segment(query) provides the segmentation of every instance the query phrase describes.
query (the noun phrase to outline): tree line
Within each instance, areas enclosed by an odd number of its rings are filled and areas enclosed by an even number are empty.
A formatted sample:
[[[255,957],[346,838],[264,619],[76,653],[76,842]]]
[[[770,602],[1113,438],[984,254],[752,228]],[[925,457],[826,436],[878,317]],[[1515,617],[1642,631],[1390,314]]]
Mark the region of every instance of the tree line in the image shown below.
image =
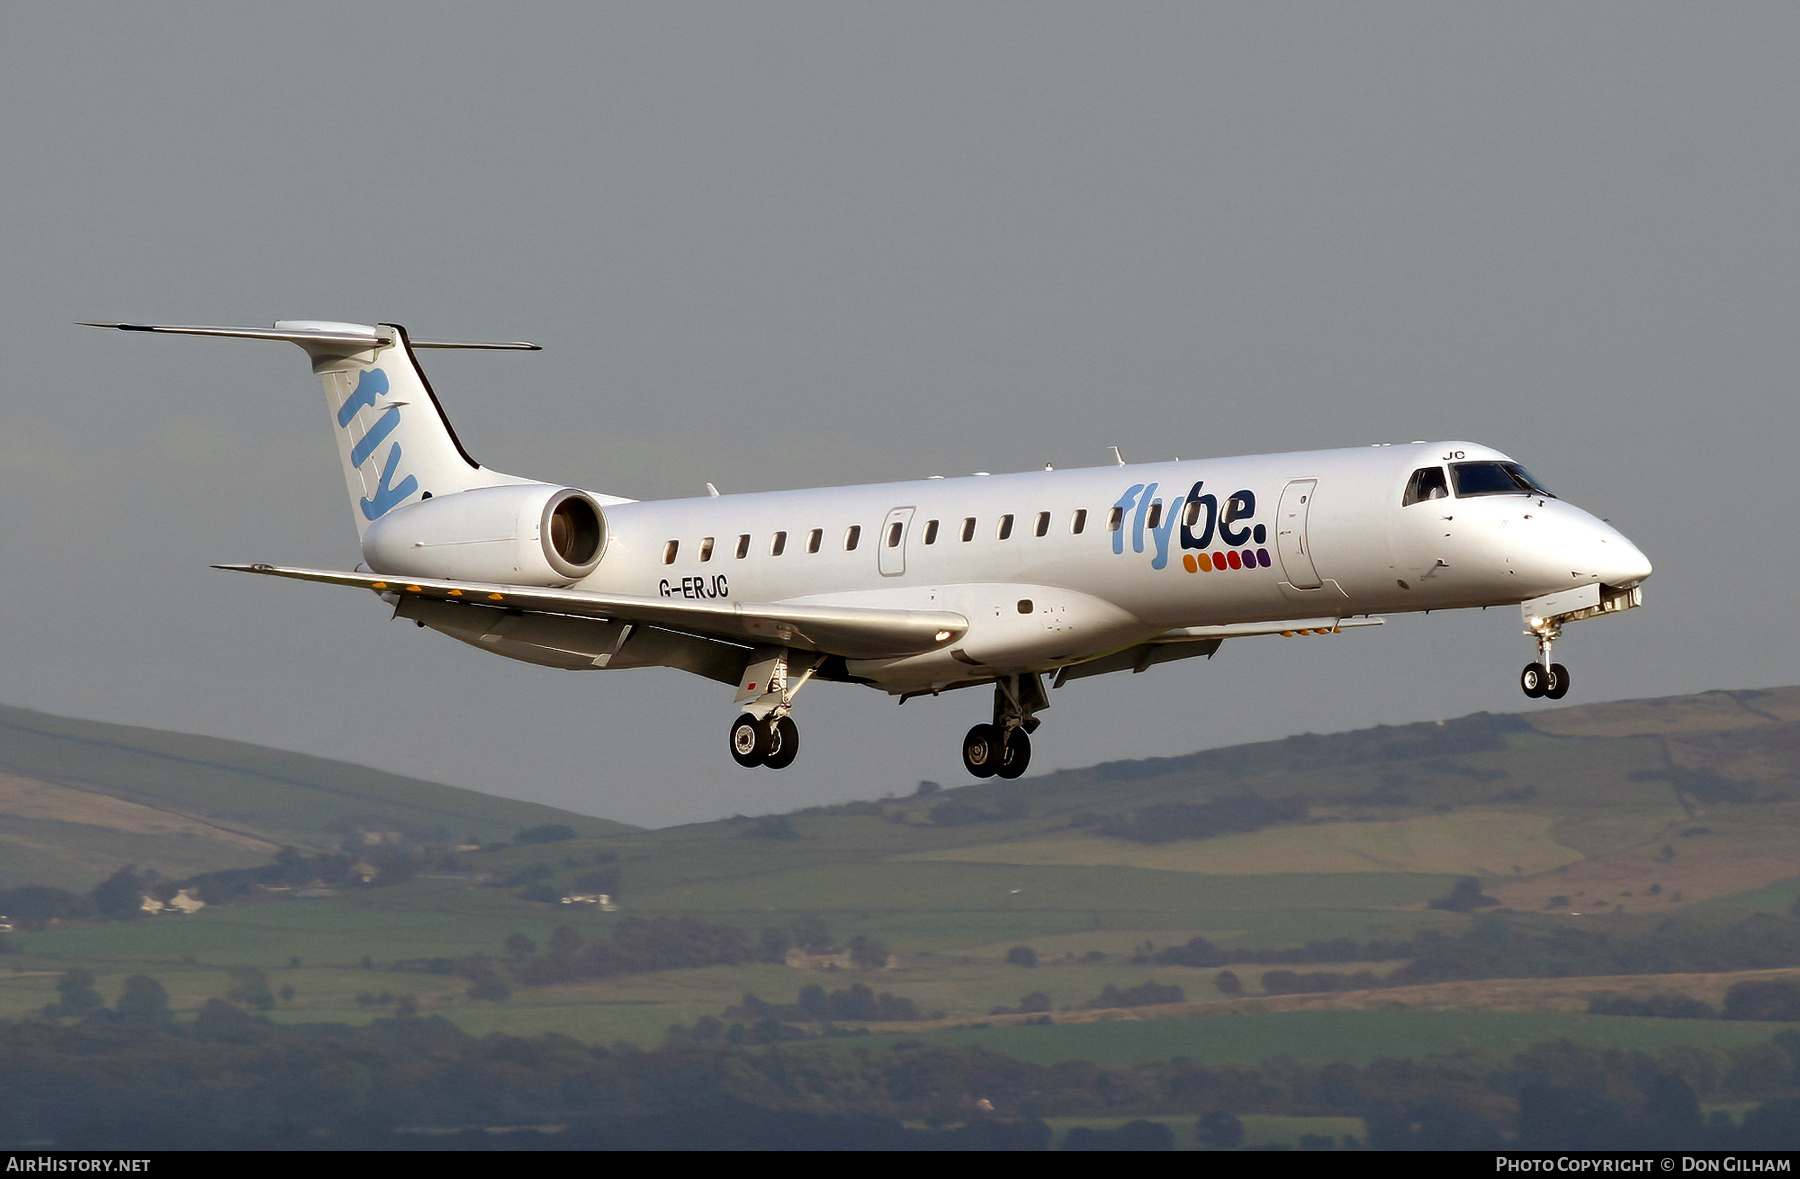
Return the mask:
[[[1405,960],[1387,974],[1277,971],[1264,972],[1267,993],[1343,990],[1502,978],[1546,978],[1681,973],[1716,973],[1800,966],[1800,900],[1784,915],[1757,913],[1722,926],[1668,917],[1655,925],[1593,922],[1572,923],[1566,918],[1514,913],[1486,913],[1461,932],[1427,928],[1407,939],[1334,940],[1285,949],[1226,948],[1201,937],[1160,949],[1146,942],[1131,958],[1132,963],[1210,968],[1234,964],[1276,965]]]
[[[0,1021],[0,1144],[39,1143],[55,1149],[340,1148],[347,1146],[639,1147],[874,1146],[901,1150],[935,1146],[1041,1148],[1050,1139],[1041,1119],[1052,1117],[1199,1117],[1217,1145],[1230,1145],[1231,1120],[1247,1114],[1362,1117],[1371,1148],[1696,1149],[1792,1149],[1800,1145],[1800,1033],[1784,1031],[1764,1043],[1736,1050],[1683,1048],[1652,1054],[1547,1042],[1504,1060],[1472,1050],[1420,1059],[1304,1066],[1285,1059],[1219,1067],[1176,1059],[1114,1069],[1080,1061],[1041,1065],[977,1048],[931,1047],[917,1039],[851,1049],[824,1040],[750,1048],[717,1036],[672,1035],[657,1049],[584,1044],[567,1036],[469,1035],[441,1017],[381,1017],[358,1029],[338,1024],[278,1025],[223,998],[211,1000],[192,1023],[175,1023],[144,1004],[142,984],[113,1008],[87,1007],[82,1015]],[[1742,1120],[1699,1112],[1702,1100],[1756,1104]],[[548,1125],[567,1130],[468,1137],[476,1128]]]

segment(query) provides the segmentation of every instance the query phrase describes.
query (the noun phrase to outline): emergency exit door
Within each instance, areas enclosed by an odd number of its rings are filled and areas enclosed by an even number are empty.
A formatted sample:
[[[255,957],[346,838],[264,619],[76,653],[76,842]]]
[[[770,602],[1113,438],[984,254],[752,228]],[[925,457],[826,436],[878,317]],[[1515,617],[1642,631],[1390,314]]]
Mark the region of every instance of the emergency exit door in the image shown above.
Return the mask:
[[[1277,545],[1278,555],[1289,583],[1297,589],[1315,589],[1323,586],[1315,568],[1307,535],[1307,523],[1312,499],[1316,490],[1317,479],[1291,480],[1285,487],[1279,502],[1277,522]]]
[[[892,509],[888,514],[877,539],[879,572],[884,576],[899,576],[905,572],[905,550],[910,521],[915,511],[913,506]]]

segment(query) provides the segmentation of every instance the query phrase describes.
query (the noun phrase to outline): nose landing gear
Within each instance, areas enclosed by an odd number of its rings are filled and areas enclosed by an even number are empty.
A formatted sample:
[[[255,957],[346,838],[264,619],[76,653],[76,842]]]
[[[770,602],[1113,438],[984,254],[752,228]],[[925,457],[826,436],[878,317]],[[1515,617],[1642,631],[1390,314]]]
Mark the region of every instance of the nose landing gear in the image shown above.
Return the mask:
[[[1546,697],[1552,699],[1561,699],[1569,688],[1569,673],[1564,665],[1553,663],[1547,665],[1535,662],[1526,666],[1521,673],[1521,688],[1526,696],[1532,698]]]
[[[1521,688],[1527,697],[1561,699],[1569,690],[1570,674],[1565,666],[1551,661],[1552,645],[1561,635],[1562,626],[1571,622],[1634,608],[1642,604],[1642,587],[1637,585],[1621,588],[1595,583],[1526,600],[1520,605],[1526,635],[1535,639],[1539,649],[1539,660],[1524,667],[1520,677]]]
[[[1004,779],[1016,779],[1025,773],[1031,758],[1030,735],[1042,722],[1033,714],[1049,705],[1041,677],[1035,673],[1003,677],[995,682],[994,722],[972,726],[963,741],[962,752],[964,767],[972,776],[980,778],[998,776]]]
[[[1539,660],[1526,666],[1521,673],[1520,682],[1523,693],[1530,698],[1560,699],[1569,691],[1570,675],[1566,667],[1551,660],[1552,643],[1560,636],[1560,627],[1550,620],[1542,620],[1539,625],[1527,632],[1537,639],[1540,652]]]

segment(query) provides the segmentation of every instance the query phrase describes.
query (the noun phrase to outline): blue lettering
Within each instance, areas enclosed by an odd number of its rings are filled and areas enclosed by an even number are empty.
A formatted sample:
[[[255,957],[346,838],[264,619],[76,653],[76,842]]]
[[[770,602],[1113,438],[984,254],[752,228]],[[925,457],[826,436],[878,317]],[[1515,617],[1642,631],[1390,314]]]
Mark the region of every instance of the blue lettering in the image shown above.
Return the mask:
[[[1114,506],[1114,510],[1121,513],[1121,527],[1112,529],[1112,537],[1113,553],[1118,554],[1123,554],[1123,538],[1122,513],[1132,507],[1138,494],[1145,489],[1142,484],[1135,484],[1129,488]],[[1138,551],[1142,551],[1141,541],[1138,547]]]
[[[372,369],[362,373],[357,386],[338,411],[337,420],[340,427],[347,427],[359,409],[374,406],[376,397],[389,391],[389,380],[381,369]]]
[[[397,486],[391,483],[401,455],[401,447],[397,442],[389,451],[375,496],[360,500],[361,509],[367,520],[374,521],[402,502],[419,487],[416,478],[409,473]]]
[[[1152,567],[1159,570],[1166,567],[1168,560],[1170,535],[1185,504],[1185,498],[1177,498],[1167,509],[1160,523],[1151,529],[1156,549],[1156,554],[1152,562]]]
[[[387,438],[400,423],[400,410],[398,406],[391,406],[373,424],[351,452],[351,465],[360,468],[379,444]]]
[[[1133,551],[1141,554],[1144,550],[1144,528],[1152,497],[1158,485],[1152,482],[1144,491],[1139,501],[1134,518],[1133,535]]]

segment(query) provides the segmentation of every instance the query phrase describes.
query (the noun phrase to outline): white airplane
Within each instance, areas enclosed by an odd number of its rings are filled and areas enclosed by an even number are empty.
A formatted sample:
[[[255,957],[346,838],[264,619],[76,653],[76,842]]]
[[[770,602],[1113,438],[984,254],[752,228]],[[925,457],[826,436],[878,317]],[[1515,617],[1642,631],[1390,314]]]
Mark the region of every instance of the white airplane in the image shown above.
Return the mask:
[[[799,748],[792,703],[812,679],[868,685],[900,698],[992,684],[993,716],[967,732],[963,764],[976,777],[1022,775],[1048,691],[1071,679],[1211,654],[1229,637],[1333,633],[1383,621],[1378,614],[1518,604],[1540,654],[1520,675],[1526,696],[1562,698],[1571,679],[1550,653],[1565,623],[1638,606],[1649,560],[1616,529],[1552,494],[1504,453],[1455,441],[1092,468],[733,495],[644,502],[487,471],[464,451],[414,358],[419,347],[535,349],[535,344],[411,340],[401,326],[287,320],[266,328],[100,323],[121,330],[288,341],[305,349],[324,384],[364,558],[356,572],[241,564],[221,568],[374,590],[400,617],[509,658],[572,670],[670,666],[735,686],[740,714],[730,726],[730,753],[743,766],[787,767]]]

